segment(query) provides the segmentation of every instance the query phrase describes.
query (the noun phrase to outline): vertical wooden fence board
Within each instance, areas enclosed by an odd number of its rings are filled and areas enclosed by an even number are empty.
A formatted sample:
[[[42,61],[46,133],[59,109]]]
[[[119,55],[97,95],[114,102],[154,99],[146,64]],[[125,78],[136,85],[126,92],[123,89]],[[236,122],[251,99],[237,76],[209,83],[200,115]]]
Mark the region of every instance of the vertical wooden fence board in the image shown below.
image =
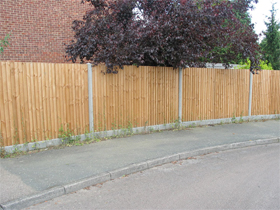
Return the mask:
[[[8,127],[7,122],[6,104],[4,96],[5,92],[4,93],[5,86],[4,82],[5,82],[6,62],[1,62],[0,65],[0,136],[1,139],[0,144],[2,146],[10,144],[8,137],[7,132]]]
[[[48,65],[47,63],[44,63],[45,81],[44,85],[45,91],[45,105],[46,103],[45,110],[46,116],[45,120],[46,128],[46,137],[47,139],[51,139],[51,111],[50,96],[50,92],[49,88],[50,82],[50,74],[49,70]]]
[[[123,123],[124,104],[125,87],[124,80],[124,70],[122,69],[123,70],[119,70],[119,75],[118,79],[119,87],[119,92],[118,96],[119,104],[118,111],[119,109],[118,113],[119,115],[116,127],[117,129],[121,128],[121,127]]]
[[[118,76],[116,78],[116,82],[118,87],[118,92],[116,96],[118,105],[116,108],[117,116],[117,117],[114,127],[115,125],[114,129],[118,129],[119,127],[122,123],[123,104],[122,95],[123,97],[124,91],[124,87],[122,82],[123,78],[123,70],[119,70]]]
[[[133,67],[131,66],[129,66],[130,83],[130,87],[129,91],[130,95],[129,100],[130,104],[129,102],[129,115],[127,119],[127,123],[126,127],[130,127],[128,126],[133,125],[134,115],[133,110],[134,112],[133,108],[134,104],[134,96],[136,91],[136,87],[134,90],[134,87],[136,82],[135,78],[136,79],[134,75]]]
[[[75,114],[74,119],[75,117],[75,123],[76,125],[74,126],[75,130],[75,135],[81,134],[81,127],[79,119],[79,115],[80,105],[79,103],[80,99],[79,91],[80,85],[80,72],[79,65],[75,64],[73,64],[75,67],[74,73],[75,75],[75,81],[74,79],[75,85],[75,90],[74,88],[75,96],[74,104],[75,106]]]
[[[67,123],[67,128],[68,126],[70,130],[72,127],[73,108],[72,105],[71,101],[72,99],[71,89],[72,81],[71,83],[72,77],[72,68],[71,64],[67,64],[67,72],[68,72],[66,76],[66,107]],[[66,127],[65,129],[67,129]]]
[[[75,93],[76,95],[76,112],[77,122],[76,122],[78,126],[77,127],[77,134],[81,134],[85,132],[84,131],[81,119],[82,119],[81,104],[82,99],[81,90],[81,79],[82,75],[81,66],[76,64],[75,63],[76,69],[76,75],[78,82],[77,80]],[[93,103],[93,109],[94,107],[94,101]],[[94,71],[93,74],[94,76]]]
[[[164,123],[168,124],[166,123],[170,123],[170,118],[171,106],[170,106],[172,102],[170,97],[172,93],[170,92],[172,91],[171,88],[171,79],[170,77],[171,71],[166,71],[166,79],[167,83],[166,96],[166,100],[167,104],[166,109],[166,122]]]
[[[137,93],[137,81],[136,76],[134,70],[135,69],[131,66],[130,65],[131,77],[131,96],[130,100],[131,104],[130,103],[131,111],[130,118],[128,120],[128,125],[129,127],[134,124],[136,118],[135,118],[136,116],[134,112],[134,109],[138,108],[137,107],[136,103],[137,99],[136,95]]]
[[[110,130],[110,126],[111,114],[112,114],[110,110],[111,108],[110,100],[111,100],[110,94],[111,94],[110,86],[110,82],[112,74],[107,74],[109,75],[104,75],[104,77],[106,81],[106,88],[105,86],[106,92],[106,107],[105,112],[106,118],[105,116],[106,125],[106,129],[104,130]]]
[[[126,121],[126,116],[128,112],[128,100],[129,84],[128,86],[129,78],[128,80],[129,76],[127,70],[127,68],[124,68],[123,71],[124,73],[123,74],[124,90],[123,96],[122,98],[123,104],[124,110],[123,108],[122,119],[122,124],[120,125],[122,129],[125,125]]]
[[[43,131],[42,136],[43,136],[43,140],[47,139],[47,131],[46,133],[47,125],[46,120],[47,116],[46,109],[46,85],[45,87],[46,81],[46,73],[45,66],[42,62],[40,65],[42,76],[42,81],[41,85],[42,91],[41,89],[42,99],[42,112],[41,110],[42,114],[42,127]]]
[[[153,108],[153,120],[152,125],[158,124],[157,123],[157,85],[158,87],[157,78],[157,74],[156,70],[157,70],[155,66],[153,69],[153,87],[154,85],[153,89],[154,87],[153,96],[153,100],[154,102],[152,106]]]
[[[69,127],[72,131],[74,128],[75,121],[74,116],[74,110],[75,112],[74,105],[74,93],[73,89],[74,81],[74,71],[73,64],[69,64],[69,73],[68,88],[69,104],[69,114],[68,112],[69,118],[69,122],[68,120]]]
[[[11,126],[13,130],[12,135],[13,140],[13,144],[18,144],[18,136],[17,119],[15,95],[15,71],[14,62],[10,62],[10,72],[9,70],[10,76],[10,91],[8,92],[8,96],[10,100],[10,107],[8,108],[11,108],[12,119],[11,120],[12,124]]]
[[[136,77],[136,97],[136,109],[134,110],[135,116],[134,128],[135,127],[139,127],[141,124],[141,117],[143,113],[142,102],[142,87],[143,89],[141,82],[143,78],[142,79],[142,75],[144,71],[144,67],[139,68],[135,68],[135,66],[134,65],[134,70]]]
[[[270,108],[269,114],[280,114],[280,72],[279,70],[277,71],[269,71],[270,73]]]
[[[153,125],[159,124],[158,123],[158,106],[159,108],[158,99],[158,90],[159,86],[158,88],[159,82],[158,80],[159,76],[157,70],[158,70],[156,66],[154,69],[155,69],[155,73],[154,71],[155,77],[155,92],[154,96],[155,100],[154,98],[155,102],[155,110],[154,112],[155,116],[155,120]]]
[[[163,68],[159,68],[160,77],[159,78],[159,92],[158,94],[159,98],[158,102],[159,108],[159,119],[158,124],[163,124],[164,120],[163,115],[164,110],[163,112],[164,104],[164,91],[163,93],[164,83],[163,76],[165,69]]]
[[[62,79],[61,71],[60,66],[60,64],[54,64],[55,76],[55,84],[56,88],[55,97],[56,103],[55,103],[57,114],[56,112],[57,124],[57,129],[58,129],[56,137],[57,136],[60,134],[60,130],[62,122],[62,116],[61,101],[62,97],[61,90],[61,84],[63,84]]]
[[[110,98],[111,100],[110,95],[111,91],[110,90],[110,80],[111,78],[109,77],[113,75],[111,74],[107,74],[109,75],[104,75],[104,78],[106,82],[105,85],[106,93],[105,97],[106,95],[106,104],[105,115],[106,129],[104,130],[110,130],[110,122],[111,118],[110,114],[111,116],[110,110],[111,106],[110,108]]]
[[[38,141],[40,140],[40,136],[41,130],[40,132],[41,124],[40,117],[39,102],[40,98],[39,91],[39,72],[38,74],[39,68],[39,63],[32,63],[34,64],[33,69],[33,80],[34,87],[33,85],[34,93],[33,99],[34,101],[34,105],[33,103],[34,111],[34,115],[36,123],[34,126],[34,138],[35,140],[33,141]]]
[[[83,80],[82,82],[83,74],[82,67],[81,65],[77,65],[78,71],[78,80],[79,78],[78,87],[77,93],[78,97],[78,116],[79,122],[78,120],[79,126],[79,130],[80,128],[79,133],[81,134],[85,133],[84,123],[83,121],[82,104],[83,97],[82,92],[82,88]]]
[[[15,132],[14,119],[15,121],[14,115],[13,108],[14,110],[13,103],[13,96],[12,87],[14,83],[13,79],[12,81],[12,76],[14,71],[13,64],[12,62],[8,62],[8,68],[6,74],[7,72],[7,81],[10,81],[7,84],[7,96],[9,116],[11,118],[9,119],[10,125],[10,133],[13,144],[17,143],[14,140]]]
[[[169,104],[170,102],[169,97],[170,89],[169,72],[170,72],[169,69],[166,69],[165,74],[165,79],[164,77],[165,85],[165,90],[164,88],[165,92],[164,95],[165,99],[165,103],[164,108],[165,108],[164,113],[164,124],[167,124],[169,121]]]
[[[150,117],[148,125],[153,125],[155,122],[155,97],[154,99],[155,91],[155,77],[154,75],[155,71],[154,67],[151,67],[149,71],[149,76],[150,80],[149,89],[150,96],[149,111],[150,112],[149,119]]]
[[[22,125],[25,139],[23,140],[27,141],[30,141],[30,132],[29,115],[29,107],[28,98],[28,94],[27,81],[28,83],[27,76],[27,63],[22,63],[22,83],[23,85],[22,90],[23,95],[22,106],[22,113],[23,111],[22,118]]]
[[[34,76],[35,82],[34,80],[35,96],[35,100],[36,106],[35,104],[36,114],[36,128],[37,126],[36,133],[36,139],[37,141],[44,140],[41,138],[42,130],[42,124],[41,120],[40,103],[41,99],[40,88],[41,76],[40,67],[40,63],[34,63],[36,64],[34,69],[34,73],[35,77]]]
[[[48,62],[47,67],[49,74],[49,82],[48,87],[49,95],[50,113],[49,112],[50,129],[50,138],[55,138],[55,131],[56,127],[55,122],[55,118],[58,116],[55,116],[54,96],[54,92],[53,89],[55,88],[54,85],[53,65],[54,64],[49,63]],[[72,116],[72,113],[71,114]]]
[[[113,87],[115,86],[114,81],[114,76],[115,76],[114,74],[110,74],[109,83],[108,85],[109,89],[109,100],[110,108],[110,112],[109,112],[110,114],[108,122],[109,126],[108,124],[108,130],[111,130],[112,128],[113,123],[115,119],[114,107],[115,107],[114,95],[116,94],[116,89]]]
[[[118,98],[119,94],[119,90],[120,86],[119,87],[118,79],[120,75],[116,74],[114,74],[113,77],[113,88],[114,92],[113,97],[113,114],[114,116],[113,121],[111,125],[111,130],[115,130],[116,128],[117,123],[119,118],[119,99],[118,101],[119,97]]]
[[[102,94],[104,94],[100,96],[102,96],[102,98],[100,102],[102,107],[102,113],[100,113],[100,117],[102,120],[101,119],[102,123],[101,131],[106,130],[106,103],[107,98],[106,97],[106,76],[104,74],[100,74],[102,81]]]
[[[79,97],[78,93],[79,83],[79,69],[77,65],[76,64],[72,64],[74,67],[74,78],[73,82],[74,82],[73,88],[74,100],[73,98],[74,108],[74,131],[75,135],[78,135],[80,132],[80,127],[78,113],[79,115]]]
[[[38,127],[37,126],[38,122],[37,121],[37,111],[36,113],[37,103],[36,105],[37,99],[36,101],[37,97],[36,92],[37,91],[36,82],[37,78],[36,77],[36,63],[32,63],[31,82],[31,94],[32,108],[33,122],[33,141],[38,141],[37,132]]]
[[[20,88],[20,75],[21,63],[14,63],[15,71],[15,91],[16,109],[17,120],[16,124],[18,133],[18,143],[22,144],[23,143],[22,138],[23,140],[23,134],[21,122],[21,117],[20,104],[21,99]]]
[[[105,107],[106,97],[104,97],[105,93],[106,93],[105,90],[105,81],[106,83],[104,75],[100,72],[102,68],[98,67],[98,72],[100,84],[100,98],[99,102],[100,106],[100,112],[98,118],[99,116],[99,123],[100,131],[104,130],[105,126],[104,115],[105,111]]]
[[[270,104],[270,98],[271,94],[269,93],[271,93],[270,88],[270,75],[271,75],[270,71],[266,71],[265,78],[265,97],[266,101],[265,99],[264,112],[266,114],[270,114],[270,108],[269,110]]]
[[[238,84],[236,93],[239,98],[239,101],[237,105],[236,104],[237,112],[237,116],[247,116],[248,114],[248,110],[249,92],[249,76],[248,78],[249,72],[246,70],[238,70],[239,77],[238,78]]]
[[[215,119],[215,86],[216,78],[216,74],[214,69],[211,69],[212,73],[211,76],[212,74],[212,82],[211,84],[212,86],[210,91],[212,91],[211,94],[211,99],[210,99],[212,103],[210,104],[212,104],[211,115],[211,119]]]
[[[142,68],[140,69],[135,68],[136,74],[139,74],[137,82],[138,94],[140,94],[136,97],[138,97],[138,108],[135,112],[137,113],[137,121],[134,123],[136,123],[136,127],[138,127],[142,125],[144,110],[145,110],[143,106],[144,97],[143,96],[144,89],[143,82],[143,74],[145,73],[145,69],[144,67],[140,67]]]
[[[93,93],[93,105],[94,121],[94,130],[98,130],[98,115],[99,111],[98,102],[98,93],[99,89],[97,88],[99,87],[98,84],[98,80],[97,76],[98,72],[97,68],[93,67],[92,68],[93,82],[92,86],[93,90],[92,89]]]
[[[153,69],[151,68],[149,68],[148,75],[149,80],[148,87],[147,87],[149,95],[149,100],[148,98],[149,102],[148,107],[149,113],[149,117],[147,125],[151,125],[153,120],[153,110],[151,109],[151,105],[153,102],[153,76],[152,72],[153,74]]]
[[[182,115],[183,121],[187,121],[189,118],[189,114],[188,109],[190,108],[188,102],[190,100],[189,97],[189,91],[190,91],[188,87],[190,75],[189,73],[189,69],[188,68],[183,70],[183,92],[182,109]]]
[[[116,103],[115,98],[115,94],[117,94],[117,91],[115,87],[115,76],[116,76],[115,74],[111,74],[109,85],[110,89],[109,88],[110,96],[109,94],[110,102],[110,115],[109,120],[110,118],[108,130],[112,130],[112,128],[116,119],[115,110]]]
[[[61,110],[62,108],[60,127],[61,129],[66,130],[67,126],[68,118],[67,110],[68,106],[67,95],[67,91],[68,87],[67,86],[68,70],[68,66],[66,65],[62,65],[61,68],[61,102]]]
[[[191,76],[192,74],[191,80],[192,78],[191,83],[191,98],[192,96],[191,106],[192,108],[190,109],[191,113],[189,114],[191,114],[190,119],[191,121],[195,120],[196,104],[196,95],[195,97],[196,89],[196,77],[194,73],[193,75],[193,71],[196,69],[192,68],[191,71]]]
[[[106,121],[106,130],[110,130],[110,127],[112,115],[111,108],[112,108],[111,105],[112,105],[111,102],[112,97],[111,96],[111,89],[110,85],[111,87],[112,74],[107,74],[109,75],[105,75],[106,81],[106,119],[105,117]]]
[[[72,66],[71,64],[67,64],[68,69],[68,73],[66,77],[67,79],[67,87],[66,91],[67,101],[67,113],[66,111],[67,117],[67,125],[69,128],[70,129],[72,128],[73,118],[73,113],[72,94],[72,76]]]
[[[275,91],[270,93],[274,95],[274,99],[272,103],[274,103],[274,104],[273,108],[274,107],[271,111],[271,113],[276,114],[274,113],[279,114],[280,114],[280,97],[278,97],[280,94],[280,70],[276,71],[274,71],[273,74],[272,80],[274,81],[275,89],[274,89]]]
[[[145,117],[143,122],[143,126],[144,126],[148,123],[149,119],[149,71],[148,67],[145,67],[145,78],[144,83],[145,81],[145,88],[144,86],[145,92],[145,106],[146,112]]]
[[[44,117],[43,110],[43,102],[42,87],[43,89],[42,82],[43,84],[42,77],[43,74],[42,67],[41,63],[38,63],[38,95],[39,102],[38,107],[39,121],[40,127],[39,132],[40,132],[38,136],[38,140],[43,141],[41,140],[45,140],[43,133],[44,133],[44,126],[43,115]]]
[[[127,107],[126,111],[127,110],[124,116],[125,120],[123,127],[125,128],[127,127],[129,122],[131,118],[131,107],[133,92],[133,79],[131,69],[131,67],[127,67],[126,69],[127,69],[126,73],[127,75],[127,90],[126,99],[125,99],[127,102]]]
[[[25,68],[26,74],[27,93],[27,97],[28,113],[28,120],[27,118],[26,123],[28,128],[27,132],[29,133],[29,138],[28,138],[30,142],[34,139],[33,134],[33,122],[32,105],[32,101],[31,94],[32,96],[31,83],[31,69],[32,67],[30,63],[26,63],[26,70]]]
[[[157,75],[159,76],[158,79],[158,84],[157,88],[158,87],[157,95],[158,99],[157,97],[158,110],[157,108],[158,112],[158,119],[157,124],[161,124],[162,118],[162,72],[163,72],[160,67],[158,67],[158,71]]]
[[[119,88],[118,79],[119,75],[117,74],[113,74],[112,81],[112,116],[113,114],[112,119],[110,127],[111,130],[115,130],[116,124],[117,124],[119,108],[118,99]]]
[[[35,76],[35,72],[36,64],[34,63],[30,63],[30,103],[31,101],[30,110],[31,112],[33,125],[32,126],[32,140],[30,141],[37,141],[37,132],[36,134],[37,128],[36,109],[36,105],[35,90],[35,80],[36,80]]]
[[[76,99],[75,92],[75,88],[76,84],[75,79],[76,81],[75,74],[75,65],[73,64],[71,64],[71,70],[70,87],[70,94],[69,92],[70,98],[71,112],[71,121],[68,123],[71,125],[71,129],[74,134],[75,134],[76,130],[76,114],[75,97]]]
[[[47,112],[48,132],[48,138],[51,139],[53,138],[53,132],[54,126],[53,119],[54,117],[52,99],[52,73],[50,68],[50,64],[48,63],[46,63],[45,66],[46,69],[45,69],[47,73],[46,84],[47,102]]]

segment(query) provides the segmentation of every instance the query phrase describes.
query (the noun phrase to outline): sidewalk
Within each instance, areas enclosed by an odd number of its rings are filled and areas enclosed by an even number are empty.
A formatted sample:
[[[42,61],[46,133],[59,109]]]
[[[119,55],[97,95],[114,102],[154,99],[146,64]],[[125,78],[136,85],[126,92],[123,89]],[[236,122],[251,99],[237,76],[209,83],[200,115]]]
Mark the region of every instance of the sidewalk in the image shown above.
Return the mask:
[[[280,120],[271,120],[264,122],[254,122],[239,124],[229,124],[191,128],[187,130],[175,131],[166,131],[150,134],[136,135],[129,137],[109,140],[87,145],[69,147],[62,149],[54,149],[9,159],[0,159],[0,203],[4,210],[9,202],[20,202],[12,200],[22,198],[33,194],[35,198],[41,192],[56,187],[65,191],[65,188],[59,188],[70,183],[77,183],[77,181],[87,178],[114,171],[128,166],[172,155],[216,146],[242,142],[253,142],[260,139],[273,139],[279,143],[280,131]]]

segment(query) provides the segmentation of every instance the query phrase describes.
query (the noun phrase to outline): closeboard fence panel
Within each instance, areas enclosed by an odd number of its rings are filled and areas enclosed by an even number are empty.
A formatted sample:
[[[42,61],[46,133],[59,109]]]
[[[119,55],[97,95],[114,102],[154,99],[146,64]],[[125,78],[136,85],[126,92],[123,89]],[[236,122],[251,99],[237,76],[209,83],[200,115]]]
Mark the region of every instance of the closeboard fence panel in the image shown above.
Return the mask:
[[[151,125],[170,123],[174,122],[178,117],[178,70],[174,70],[173,68],[161,67],[149,67],[141,66],[137,68],[136,66],[124,66],[124,68],[118,70],[118,74],[104,74],[107,68],[103,65],[93,67],[93,99],[94,121],[94,127],[95,131],[113,130],[125,128],[140,127]]]
[[[1,62],[0,69],[0,128],[3,141],[2,145],[9,145],[22,144],[28,142],[44,140],[56,138],[69,128],[74,135],[85,133],[88,129],[88,108],[87,77],[87,66],[78,64],[62,64],[40,63]]]
[[[267,71],[263,70],[258,74],[253,76],[253,82],[252,103],[252,115],[260,115],[275,114],[279,114],[280,112],[280,71]]]
[[[193,121],[198,120],[213,119],[215,115],[214,112],[215,107],[214,104],[214,93],[215,73],[214,69],[191,68],[183,69],[183,94],[182,98],[183,104],[182,117],[182,121]]]
[[[258,115],[269,114],[270,100],[270,92],[269,94],[270,88],[270,71],[263,71],[253,76],[253,80],[252,99],[252,115]]]
[[[280,71],[270,71],[270,93],[269,91],[270,97],[270,105],[269,110],[270,110],[269,114],[279,114],[280,112]]]
[[[5,146],[57,138],[65,132],[75,135],[89,132],[89,123],[88,72],[86,64],[63,64],[41,63],[7,62],[0,62],[0,144]],[[179,88],[179,70],[167,67],[127,66],[118,70],[118,74],[104,74],[107,68],[103,65],[92,67],[93,75],[92,81],[94,126],[95,131],[102,131],[171,123],[178,122]],[[249,90],[249,70],[190,68],[183,69],[182,120],[188,121],[248,116]],[[252,115],[280,114],[280,71],[263,71],[253,77],[252,108]]]
[[[214,119],[225,118],[230,118],[242,116],[247,116],[248,112],[249,84],[249,70],[225,69],[227,70],[219,69],[215,69],[215,79],[214,88],[213,92],[215,92],[214,97]]]
[[[245,70],[227,69],[228,70],[219,69],[191,68],[183,69],[183,121],[188,121],[212,119],[229,118],[248,115],[249,79],[249,71]]]

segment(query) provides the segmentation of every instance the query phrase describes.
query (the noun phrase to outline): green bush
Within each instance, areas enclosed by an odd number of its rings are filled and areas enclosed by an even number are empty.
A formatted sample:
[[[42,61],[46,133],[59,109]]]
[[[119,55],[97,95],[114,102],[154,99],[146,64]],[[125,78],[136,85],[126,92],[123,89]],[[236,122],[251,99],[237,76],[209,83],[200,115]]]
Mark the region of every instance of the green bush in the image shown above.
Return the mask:
[[[262,70],[273,70],[272,65],[267,61],[262,61],[261,59],[260,64],[260,66]],[[251,62],[248,58],[246,63],[241,63],[240,66],[237,67],[237,69],[250,69],[250,66]]]

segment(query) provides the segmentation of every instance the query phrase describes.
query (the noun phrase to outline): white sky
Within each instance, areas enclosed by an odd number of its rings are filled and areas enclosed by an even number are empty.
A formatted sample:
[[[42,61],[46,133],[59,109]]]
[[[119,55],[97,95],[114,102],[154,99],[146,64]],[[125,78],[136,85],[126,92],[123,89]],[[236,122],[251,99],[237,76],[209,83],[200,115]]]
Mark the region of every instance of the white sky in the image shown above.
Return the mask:
[[[258,4],[254,4],[255,8],[254,10],[250,11],[250,13],[252,17],[252,23],[256,24],[255,25],[255,32],[258,34],[266,30],[266,26],[264,22],[265,20],[267,23],[268,19],[266,17],[266,16],[270,16],[270,11],[272,8],[272,3],[274,2],[276,3],[275,8],[277,10],[276,13],[277,14],[276,18],[280,23],[280,0],[259,0]]]

